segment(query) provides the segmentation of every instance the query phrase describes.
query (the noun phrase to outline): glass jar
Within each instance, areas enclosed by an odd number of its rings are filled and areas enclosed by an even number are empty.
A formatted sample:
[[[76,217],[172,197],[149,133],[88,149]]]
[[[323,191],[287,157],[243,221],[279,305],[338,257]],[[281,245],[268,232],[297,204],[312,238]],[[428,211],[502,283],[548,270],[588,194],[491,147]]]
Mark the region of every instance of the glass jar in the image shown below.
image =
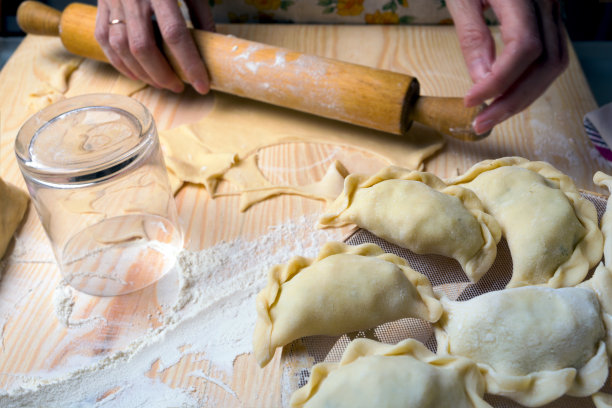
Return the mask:
[[[42,110],[30,118],[19,131],[15,144],[17,160],[43,227],[51,243],[57,262],[65,280],[76,289],[89,294],[101,296],[121,295],[141,289],[157,281],[175,265],[177,256],[183,245],[183,237],[153,118],[144,106],[132,98],[111,94],[90,94],[60,101]]]

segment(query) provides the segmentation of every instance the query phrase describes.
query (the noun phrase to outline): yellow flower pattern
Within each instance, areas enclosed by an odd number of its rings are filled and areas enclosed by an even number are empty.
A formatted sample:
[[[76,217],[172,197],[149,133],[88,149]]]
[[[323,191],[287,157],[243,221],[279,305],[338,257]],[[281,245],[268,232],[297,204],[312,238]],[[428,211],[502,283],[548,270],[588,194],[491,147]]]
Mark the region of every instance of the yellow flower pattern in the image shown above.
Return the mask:
[[[365,19],[366,24],[399,24],[399,16],[395,12],[391,11],[380,12],[380,10],[376,10],[375,14],[366,14]]]
[[[371,24],[435,24],[451,22],[445,0],[205,0],[210,4],[215,22],[220,23],[294,23]],[[494,13],[485,13],[486,22],[495,23]]]
[[[356,16],[361,14],[364,10],[363,3],[364,0],[338,0],[337,7],[337,14],[343,16]]]

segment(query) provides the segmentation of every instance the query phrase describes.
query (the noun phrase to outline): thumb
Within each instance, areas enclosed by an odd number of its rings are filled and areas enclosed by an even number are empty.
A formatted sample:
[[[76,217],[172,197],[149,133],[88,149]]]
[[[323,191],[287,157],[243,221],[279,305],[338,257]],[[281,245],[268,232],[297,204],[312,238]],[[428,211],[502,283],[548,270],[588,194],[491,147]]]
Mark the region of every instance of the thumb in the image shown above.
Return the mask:
[[[447,2],[448,7],[453,19],[461,48],[469,73],[474,83],[478,83],[490,73],[494,58],[495,52],[495,44],[490,31],[485,22],[483,15],[483,4],[481,0],[452,0]]]

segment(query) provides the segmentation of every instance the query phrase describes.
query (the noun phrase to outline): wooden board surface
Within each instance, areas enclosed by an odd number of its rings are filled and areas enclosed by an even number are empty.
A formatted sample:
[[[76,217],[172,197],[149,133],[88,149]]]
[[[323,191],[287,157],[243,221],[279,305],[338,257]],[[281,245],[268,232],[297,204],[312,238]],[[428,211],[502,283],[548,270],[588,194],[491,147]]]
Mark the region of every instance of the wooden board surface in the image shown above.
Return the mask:
[[[0,388],[8,388],[22,375],[73,363],[86,364],[123,347],[150,327],[147,316],[154,293],[146,290],[137,295],[112,299],[84,299],[76,312],[81,318],[95,312],[107,318],[107,325],[69,331],[57,321],[52,302],[54,291],[61,278],[35,210],[31,207],[4,262],[0,283],[0,319],[2,342],[0,353]],[[573,177],[580,188],[597,191],[591,179],[596,170],[611,170],[589,142],[582,127],[582,116],[597,107],[572,50],[569,68],[538,101],[527,110],[497,127],[488,139],[475,144],[450,140],[442,151],[426,162],[426,169],[444,177],[456,175],[480,160],[513,155],[548,161]],[[219,31],[241,37],[319,55],[410,74],[419,78],[423,95],[462,96],[471,84],[452,27],[264,26],[219,26]],[[177,202],[189,249],[198,250],[238,239],[252,240],[269,231],[269,227],[321,213],[323,203],[294,196],[284,196],[256,205],[244,213],[239,213],[239,197],[222,197],[212,201],[201,187],[189,186],[178,193]],[[257,367],[251,355],[238,356],[232,373],[221,372],[204,359],[186,358],[161,373],[150,373],[172,387],[195,387],[197,395],[220,406],[280,406],[280,352],[263,371]],[[27,93],[32,81],[35,56],[48,46],[57,46],[59,40],[28,36],[0,74],[0,177],[24,188],[24,184],[14,158],[13,147],[15,133],[28,116]],[[267,170],[266,176],[300,184],[313,183],[323,175],[330,156],[337,154],[337,146],[299,143],[273,146],[260,151],[260,165]],[[212,97],[200,97],[189,91],[181,96],[147,88],[133,96],[150,108],[160,130],[199,119],[211,109]],[[118,76],[110,67],[87,60],[71,77],[69,96],[90,92],[111,92]],[[345,148],[342,153],[343,161],[351,171],[373,171],[386,163],[368,152]],[[230,387],[234,394],[209,382],[198,382],[188,375],[196,367]],[[347,229],[329,232],[334,239],[342,239]],[[82,344],[97,344],[87,348]]]

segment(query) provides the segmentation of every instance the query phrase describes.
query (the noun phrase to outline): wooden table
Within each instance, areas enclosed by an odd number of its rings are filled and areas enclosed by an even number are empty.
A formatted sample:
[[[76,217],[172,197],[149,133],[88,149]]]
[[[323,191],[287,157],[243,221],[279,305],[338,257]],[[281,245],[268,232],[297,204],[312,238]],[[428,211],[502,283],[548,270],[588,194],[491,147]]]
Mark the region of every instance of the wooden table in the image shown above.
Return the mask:
[[[17,235],[17,242],[6,256],[0,282],[0,333],[3,339],[0,354],[0,387],[6,388],[17,381],[17,376],[63,365],[73,357],[80,356],[79,364],[86,365],[88,360],[122,349],[128,341],[148,329],[146,298],[151,294],[90,301],[91,305],[78,311],[83,316],[95,310],[107,317],[108,325],[95,326],[87,333],[79,332],[79,339],[57,321],[52,304],[53,293],[61,278],[36,213],[31,207]],[[443,177],[456,175],[480,160],[515,155],[549,162],[573,177],[579,188],[597,191],[591,179],[596,170],[611,170],[589,142],[582,126],[583,114],[597,107],[574,53],[570,50],[570,67],[530,109],[498,126],[488,139],[474,144],[448,140],[444,149],[426,162],[426,169]],[[232,25],[219,27],[219,31],[240,37],[338,59],[411,74],[420,80],[423,95],[462,96],[471,85],[452,27],[314,26]],[[253,240],[273,226],[303,216],[314,216],[323,210],[323,203],[294,196],[282,196],[254,206],[245,213],[239,213],[239,197],[222,197],[212,201],[201,187],[189,186],[178,192],[177,202],[189,249],[198,250],[238,239]],[[236,358],[232,374],[220,372],[205,361],[185,358],[161,373],[151,374],[172,387],[196,387],[195,393],[212,406],[280,406],[281,361],[278,352],[275,358],[264,370],[258,367],[250,354]],[[47,46],[57,46],[57,39],[28,36],[0,74],[0,118],[2,133],[0,141],[0,177],[23,188],[24,184],[14,158],[13,147],[15,133],[31,112],[27,112],[27,91],[32,80],[34,57]],[[303,143],[274,146],[264,149],[260,155],[260,166],[271,168],[300,167],[300,171],[285,174],[290,182],[303,184],[316,181],[326,169],[320,165],[336,147]],[[149,88],[134,95],[152,111],[159,129],[166,129],[200,118],[211,100],[189,91],[180,96]],[[87,60],[72,76],[68,96],[94,91],[111,92],[118,78],[112,68]],[[350,170],[372,171],[386,164],[381,158],[364,152],[347,152],[346,163]],[[196,368],[213,375],[233,390],[233,396],[221,387],[205,386],[211,382],[196,382],[186,374]],[[91,341],[96,347],[76,347],[77,341]],[[341,239],[347,230],[330,231],[334,239]]]

